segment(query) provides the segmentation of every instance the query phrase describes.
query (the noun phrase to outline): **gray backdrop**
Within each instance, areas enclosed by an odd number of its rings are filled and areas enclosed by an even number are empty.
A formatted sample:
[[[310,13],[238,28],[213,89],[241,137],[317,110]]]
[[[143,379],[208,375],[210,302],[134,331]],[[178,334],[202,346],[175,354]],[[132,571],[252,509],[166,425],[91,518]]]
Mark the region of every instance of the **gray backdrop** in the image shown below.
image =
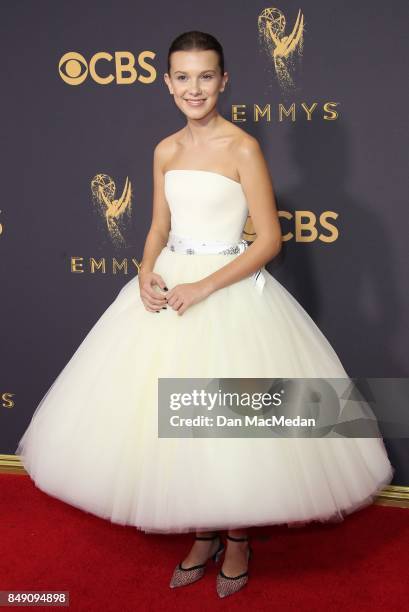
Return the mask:
[[[319,217],[324,211],[335,211],[338,239],[332,242],[290,240],[268,269],[292,292],[328,337],[352,377],[408,377],[408,225],[405,133],[407,113],[404,58],[408,3],[398,2],[389,7],[382,0],[288,2],[276,5],[238,0],[231,2],[189,0],[173,2],[40,0],[3,2],[0,42],[3,56],[2,120],[2,195],[0,207],[1,305],[0,453],[12,453],[39,401],[97,319],[136,271],[132,258],[139,262],[151,217],[153,145],[185,124],[163,81],[168,46],[176,35],[191,28],[210,32],[223,43],[230,82],[219,107],[222,114],[231,120],[233,105],[244,105],[246,121],[237,124],[258,138],[272,171],[279,211],[309,211]],[[286,14],[286,34],[291,33],[299,8],[305,17],[302,54],[294,67],[295,89],[285,92],[258,37],[257,19],[264,9],[274,6]],[[113,62],[99,62],[98,74],[115,76],[111,83],[102,86],[89,74],[81,85],[68,85],[59,74],[60,58],[72,51],[82,54],[88,64],[96,53],[126,51],[138,58],[139,52],[150,51],[152,56],[145,61],[156,69],[151,82],[120,83]],[[112,178],[119,198],[127,177],[132,185],[132,213],[123,220],[124,244],[115,243],[101,220],[91,192],[91,181],[100,173]],[[409,485],[408,442],[404,439],[385,441],[397,471],[393,484]],[[279,104],[295,105],[295,119],[278,117]],[[255,105],[272,110],[270,120],[253,118]],[[128,261],[128,272],[112,273],[113,258]],[[106,272],[90,272],[89,259],[105,260]],[[326,120],[325,103],[336,103],[337,119]],[[295,231],[294,219],[281,218],[283,233]],[[84,258],[82,273],[72,271],[72,257]],[[300,104],[317,105],[310,122]],[[149,77],[149,71],[136,65],[140,75]],[[319,233],[329,233],[316,221]]]

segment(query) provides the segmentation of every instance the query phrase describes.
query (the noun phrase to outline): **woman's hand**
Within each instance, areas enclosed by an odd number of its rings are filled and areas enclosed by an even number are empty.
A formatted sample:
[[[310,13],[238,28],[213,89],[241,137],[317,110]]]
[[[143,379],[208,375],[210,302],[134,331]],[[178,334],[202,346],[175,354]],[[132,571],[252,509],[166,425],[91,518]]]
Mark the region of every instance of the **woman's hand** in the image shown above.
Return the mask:
[[[145,309],[151,312],[159,312],[167,303],[167,295],[162,296],[157,289],[158,288],[165,293],[166,284],[161,276],[154,272],[141,272],[138,275],[141,299],[145,307]]]
[[[201,301],[210,295],[211,291],[209,284],[203,280],[195,282],[179,284],[172,288],[167,294],[167,302],[169,306],[176,310],[178,315],[182,315],[189,307]]]

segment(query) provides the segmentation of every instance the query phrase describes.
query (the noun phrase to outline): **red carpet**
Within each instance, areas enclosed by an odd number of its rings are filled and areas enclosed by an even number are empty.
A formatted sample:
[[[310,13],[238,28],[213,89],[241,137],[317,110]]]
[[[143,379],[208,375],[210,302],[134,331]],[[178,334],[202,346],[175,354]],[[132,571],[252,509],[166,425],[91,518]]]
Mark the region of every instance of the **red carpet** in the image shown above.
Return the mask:
[[[220,600],[215,591],[216,566],[212,565],[202,580],[185,588],[171,590],[168,585],[172,571],[178,560],[184,556],[192,539],[192,535],[149,535],[130,527],[123,527],[95,517],[47,495],[36,488],[27,476],[0,474],[2,497],[0,590],[67,590],[70,595],[70,610],[87,612],[179,610],[252,610],[343,611],[406,610],[409,599],[409,510],[373,505],[349,516],[342,524],[312,525],[300,528],[275,527],[255,528],[249,530],[255,555],[251,562],[249,583],[239,594]]]

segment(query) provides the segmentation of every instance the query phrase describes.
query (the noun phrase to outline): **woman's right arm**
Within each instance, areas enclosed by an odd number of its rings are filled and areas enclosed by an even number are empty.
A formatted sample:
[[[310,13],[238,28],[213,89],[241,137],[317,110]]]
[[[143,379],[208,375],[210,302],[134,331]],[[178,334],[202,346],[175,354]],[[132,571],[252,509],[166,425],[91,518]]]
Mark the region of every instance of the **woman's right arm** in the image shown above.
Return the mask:
[[[153,286],[158,285],[162,290],[167,285],[160,275],[154,273],[153,269],[158,256],[167,243],[170,229],[171,220],[169,207],[165,197],[164,186],[164,176],[163,171],[168,147],[166,138],[155,146],[153,160],[153,209],[151,225],[145,242],[143,256],[139,268],[139,282],[142,299],[148,310],[157,310],[166,304],[166,297],[161,297]]]
[[[164,178],[163,169],[165,161],[166,151],[166,144],[162,141],[156,145],[154,150],[153,163],[153,209],[151,226],[146,239],[140,269],[144,271],[152,271],[157,258],[163,248],[167,242],[170,229],[170,211],[165,197],[164,186]]]

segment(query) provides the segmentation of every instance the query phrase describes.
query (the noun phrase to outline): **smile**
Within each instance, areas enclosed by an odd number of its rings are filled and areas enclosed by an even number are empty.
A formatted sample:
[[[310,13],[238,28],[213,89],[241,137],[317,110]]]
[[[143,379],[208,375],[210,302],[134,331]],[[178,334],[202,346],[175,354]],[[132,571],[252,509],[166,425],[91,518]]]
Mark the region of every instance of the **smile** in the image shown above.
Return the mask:
[[[189,104],[193,106],[198,106],[202,105],[205,101],[205,99],[185,99],[185,101]]]

